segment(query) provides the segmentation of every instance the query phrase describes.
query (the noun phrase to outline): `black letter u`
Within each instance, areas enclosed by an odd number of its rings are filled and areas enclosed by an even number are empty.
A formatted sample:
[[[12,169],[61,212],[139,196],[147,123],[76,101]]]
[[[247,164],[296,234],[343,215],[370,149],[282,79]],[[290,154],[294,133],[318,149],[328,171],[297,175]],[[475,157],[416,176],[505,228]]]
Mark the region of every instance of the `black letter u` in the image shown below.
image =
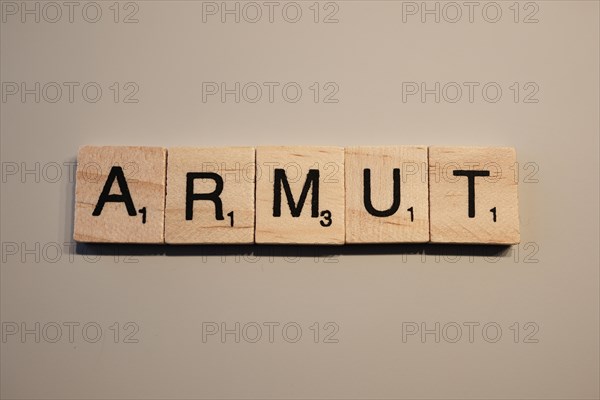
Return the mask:
[[[369,168],[363,170],[364,186],[364,205],[369,214],[378,217],[387,217],[392,215],[398,211],[400,204],[400,168],[393,168],[393,203],[389,209],[382,211],[375,209],[372,204],[371,197],[371,172]]]

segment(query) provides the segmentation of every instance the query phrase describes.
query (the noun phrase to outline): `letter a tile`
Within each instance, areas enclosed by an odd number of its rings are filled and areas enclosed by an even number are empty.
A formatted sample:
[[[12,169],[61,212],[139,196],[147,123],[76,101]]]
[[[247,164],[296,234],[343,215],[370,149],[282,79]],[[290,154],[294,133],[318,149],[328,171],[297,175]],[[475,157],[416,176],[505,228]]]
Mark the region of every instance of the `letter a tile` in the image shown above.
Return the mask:
[[[337,147],[316,147],[299,146],[295,147],[257,147],[256,224],[255,243],[290,244],[343,244],[345,235],[344,200],[344,149]]]
[[[146,147],[85,146],[79,150],[76,177],[76,187],[74,239],[81,242],[116,243],[164,243],[164,204],[165,192],[166,148]]]
[[[346,243],[416,243],[429,241],[428,171],[427,166],[427,146],[383,146],[379,147],[346,147],[345,168],[346,202]]]
[[[228,148],[169,148],[168,153],[167,186],[165,228],[165,242],[172,244],[246,244],[254,242],[254,198],[255,176],[255,149],[250,147],[230,147]]]
[[[520,242],[517,183],[514,172],[516,161],[516,154],[514,148],[429,147],[430,229],[431,242],[440,243],[507,244],[516,244]]]

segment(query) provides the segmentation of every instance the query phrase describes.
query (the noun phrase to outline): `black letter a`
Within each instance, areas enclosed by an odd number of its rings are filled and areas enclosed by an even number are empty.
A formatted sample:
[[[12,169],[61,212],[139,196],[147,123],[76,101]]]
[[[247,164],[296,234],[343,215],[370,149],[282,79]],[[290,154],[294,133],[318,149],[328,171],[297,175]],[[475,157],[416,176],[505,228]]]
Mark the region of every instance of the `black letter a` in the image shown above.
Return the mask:
[[[122,168],[119,166],[113,166],[110,171],[96,206],[92,214],[94,216],[99,216],[101,213],[106,202],[124,202],[129,216],[133,216],[137,215]],[[116,178],[121,194],[110,194],[111,188]]]

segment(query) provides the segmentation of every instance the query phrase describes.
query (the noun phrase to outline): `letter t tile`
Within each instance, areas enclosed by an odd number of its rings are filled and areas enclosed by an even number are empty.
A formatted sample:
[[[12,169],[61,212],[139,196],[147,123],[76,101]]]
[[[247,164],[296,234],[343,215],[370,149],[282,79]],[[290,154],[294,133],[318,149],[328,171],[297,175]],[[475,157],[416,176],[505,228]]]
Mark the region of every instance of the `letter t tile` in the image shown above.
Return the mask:
[[[517,181],[515,177],[516,153],[513,148],[437,147],[429,147],[430,227],[431,242],[440,243],[505,244],[516,244],[520,242]]]

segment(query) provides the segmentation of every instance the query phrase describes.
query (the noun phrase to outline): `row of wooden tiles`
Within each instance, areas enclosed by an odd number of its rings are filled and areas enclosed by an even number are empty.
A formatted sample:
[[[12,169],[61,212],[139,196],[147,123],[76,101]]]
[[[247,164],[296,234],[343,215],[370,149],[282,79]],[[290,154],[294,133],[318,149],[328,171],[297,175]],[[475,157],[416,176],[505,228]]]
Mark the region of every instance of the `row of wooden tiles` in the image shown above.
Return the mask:
[[[400,243],[460,243],[515,244],[520,241],[517,184],[513,174],[517,156],[514,149],[502,147],[436,147],[418,146],[338,147],[297,146],[261,147],[185,148],[85,146],[78,153],[74,239],[81,242],[193,244],[241,244],[246,243],[289,244]]]

